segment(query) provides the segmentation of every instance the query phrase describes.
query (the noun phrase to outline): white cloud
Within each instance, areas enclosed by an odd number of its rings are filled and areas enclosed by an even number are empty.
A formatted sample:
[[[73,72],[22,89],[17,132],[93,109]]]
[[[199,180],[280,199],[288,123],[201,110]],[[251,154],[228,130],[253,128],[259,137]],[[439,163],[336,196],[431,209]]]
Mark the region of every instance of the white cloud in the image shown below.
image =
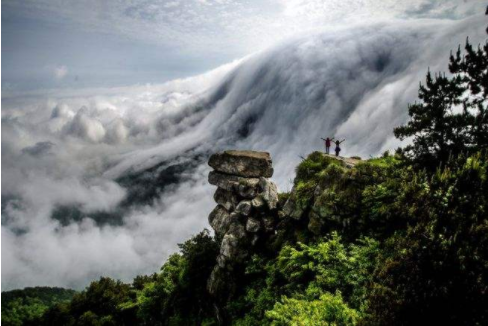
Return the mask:
[[[3,6],[10,6],[24,11],[24,15],[31,15],[51,21],[53,16],[62,18],[79,28],[90,31],[104,31],[154,43],[167,45],[182,52],[226,53],[242,55],[261,50],[287,38],[305,32],[338,25],[347,26],[360,23],[401,18],[440,18],[459,19],[471,15],[484,12],[485,6],[481,1],[435,0],[362,0],[258,0],[249,1],[233,0],[198,0],[194,1],[154,0],[99,1],[30,0],[25,1],[5,0]]]
[[[397,145],[392,135],[392,128],[404,121],[407,103],[415,99],[418,85],[429,65],[432,70],[446,70],[449,51],[469,35],[474,42],[485,39],[485,20],[482,16],[463,21],[392,22],[311,34],[290,40],[270,49],[201,76],[162,84],[109,89],[52,91],[45,93],[6,93],[2,101],[2,195],[10,199],[2,215],[2,289],[34,285],[54,285],[80,288],[101,274],[128,280],[137,274],[155,272],[176,245],[207,225],[207,217],[213,205],[212,188],[206,181],[208,167],[204,164],[188,170],[183,181],[167,189],[151,203],[118,212],[119,205],[130,192],[114,180],[130,171],[141,171],[162,162],[173,164],[193,159],[193,155],[231,147],[270,151],[275,163],[275,179],[283,191],[287,189],[299,156],[322,148],[320,137],[333,134],[346,139],[344,155],[373,155]],[[72,205],[81,211],[83,219],[65,225],[50,217],[57,207]],[[97,225],[89,217],[99,211],[120,214],[121,225]],[[147,188],[160,180],[148,178]]]
[[[101,141],[105,136],[106,132],[103,125],[99,120],[91,118],[87,113],[87,109],[84,107],[78,111],[74,118],[70,123],[65,126],[65,134],[76,136],[95,143]]]
[[[63,65],[64,66],[58,66],[54,68],[54,75],[56,79],[60,80],[64,78],[68,73],[68,69],[67,67]]]

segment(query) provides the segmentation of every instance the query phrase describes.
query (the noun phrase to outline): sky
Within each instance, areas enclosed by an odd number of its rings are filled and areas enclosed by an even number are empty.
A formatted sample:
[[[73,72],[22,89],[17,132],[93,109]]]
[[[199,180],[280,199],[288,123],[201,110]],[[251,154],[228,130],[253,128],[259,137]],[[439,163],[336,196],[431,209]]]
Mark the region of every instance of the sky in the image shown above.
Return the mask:
[[[481,1],[475,0],[309,0],[116,0],[3,0],[2,8],[2,90],[22,90],[66,88],[108,87],[161,82],[199,74],[252,53],[258,52],[292,36],[309,31],[381,20],[430,18],[457,19],[471,15],[479,11]]]
[[[228,149],[247,149],[271,152],[275,172],[272,178],[281,191],[290,191],[299,158],[323,147],[320,137],[333,136],[346,140],[341,155],[368,158],[403,145],[392,133],[393,128],[408,121],[406,106],[417,99],[418,85],[430,67],[432,72],[446,71],[449,53],[469,37],[474,44],[486,41],[485,5],[482,1],[384,0],[301,0],[235,1],[231,0],[143,1],[39,1],[2,1],[2,223],[1,228],[2,290],[36,286],[58,286],[81,289],[102,275],[128,281],[137,275],[155,273],[179,244],[208,226],[207,216],[215,205],[212,195],[215,189],[207,183],[209,168],[205,160],[212,152]],[[158,189],[147,201],[139,200],[147,189]],[[164,183],[176,176],[176,183]]]

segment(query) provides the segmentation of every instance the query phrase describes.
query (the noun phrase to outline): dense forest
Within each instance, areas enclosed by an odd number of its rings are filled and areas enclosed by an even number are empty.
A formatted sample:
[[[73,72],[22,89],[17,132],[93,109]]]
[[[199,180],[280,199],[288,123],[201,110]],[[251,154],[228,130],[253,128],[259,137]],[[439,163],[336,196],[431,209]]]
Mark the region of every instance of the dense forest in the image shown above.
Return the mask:
[[[26,325],[33,322],[38,318],[42,316],[47,309],[59,303],[68,302],[72,299],[76,291],[67,289],[52,287],[29,287],[22,290],[15,290],[2,292],[1,297],[2,301],[1,310],[1,319],[2,325],[9,326],[15,326]]]
[[[432,324],[439,325],[486,325],[488,321],[488,77],[488,44],[475,48],[467,41],[465,47],[452,54],[449,65],[450,75],[429,73],[419,91],[419,100],[408,108],[410,121],[394,130],[396,137],[411,139],[411,145],[380,157],[361,161],[353,167],[345,166],[342,161],[318,152],[312,153],[297,166],[293,192],[279,194],[279,210],[292,198],[294,205],[293,217],[282,213],[276,234],[242,264],[241,270],[236,272],[236,291],[229,300],[217,303],[207,291],[207,281],[216,263],[220,240],[205,230],[180,245],[180,252],[173,254],[156,274],[136,277],[130,285],[107,277],[96,280],[66,303],[60,300],[42,314],[36,305],[19,304],[30,317],[23,319],[38,325],[408,325]],[[4,322],[5,297],[2,293],[2,318]]]

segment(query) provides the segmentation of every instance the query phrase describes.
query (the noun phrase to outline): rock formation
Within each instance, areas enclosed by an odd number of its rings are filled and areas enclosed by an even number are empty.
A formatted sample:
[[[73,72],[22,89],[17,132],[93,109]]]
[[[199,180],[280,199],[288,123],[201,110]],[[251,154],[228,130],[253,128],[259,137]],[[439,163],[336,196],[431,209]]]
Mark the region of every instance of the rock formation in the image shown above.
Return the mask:
[[[208,291],[218,300],[226,301],[234,291],[233,284],[234,274],[260,243],[265,240],[276,231],[278,194],[276,185],[268,179],[273,173],[272,161],[269,153],[249,151],[226,151],[212,155],[209,160],[209,165],[215,170],[209,173],[209,183],[218,187],[213,197],[218,205],[209,215],[209,223],[214,230],[217,239],[221,239],[220,250],[217,261],[207,285]]]
[[[273,169],[270,155],[266,152],[246,151],[239,151],[232,150],[221,153],[216,153],[210,157],[208,164],[217,171],[224,173],[248,178],[271,177],[273,173]]]

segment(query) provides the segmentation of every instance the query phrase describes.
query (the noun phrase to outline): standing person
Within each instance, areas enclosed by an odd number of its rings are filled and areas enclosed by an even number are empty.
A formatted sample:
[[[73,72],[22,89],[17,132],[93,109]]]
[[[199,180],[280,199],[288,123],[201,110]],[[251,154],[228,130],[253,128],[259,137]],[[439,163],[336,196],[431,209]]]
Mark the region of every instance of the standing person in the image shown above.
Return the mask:
[[[341,149],[339,145],[346,140],[344,139],[341,141],[338,140],[334,143],[336,144],[335,153],[336,151],[336,156],[339,156],[339,151],[340,153]]]
[[[326,139],[321,138],[325,141],[326,154],[329,154],[330,153],[330,149],[331,143],[334,139],[334,137],[331,138],[327,137]]]

